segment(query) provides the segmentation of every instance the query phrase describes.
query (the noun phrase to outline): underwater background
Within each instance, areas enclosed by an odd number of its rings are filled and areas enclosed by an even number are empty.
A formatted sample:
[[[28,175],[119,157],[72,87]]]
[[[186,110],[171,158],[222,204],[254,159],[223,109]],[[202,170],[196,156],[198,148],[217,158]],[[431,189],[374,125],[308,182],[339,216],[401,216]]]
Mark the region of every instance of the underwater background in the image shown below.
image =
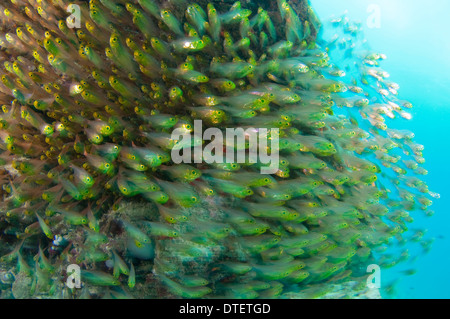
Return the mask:
[[[67,0],[13,0],[0,4],[0,55],[1,67],[0,180],[2,184],[0,210],[0,288],[1,298],[326,298],[365,297],[368,264],[381,265],[381,293],[384,298],[448,298],[445,279],[448,249],[445,182],[449,173],[446,164],[447,75],[449,68],[445,18],[436,19],[436,11],[444,13],[449,5],[442,1],[422,9],[420,2],[372,1],[227,1],[92,0],[80,2],[82,24],[73,30],[65,23]],[[170,136],[176,128],[190,135],[194,119],[201,119],[206,127],[277,127],[281,131],[279,169],[272,177],[259,174],[262,163],[175,163],[169,154],[175,147],[190,151],[192,143]],[[80,265],[83,285],[74,289],[65,281],[74,265]],[[374,11],[381,25],[373,27]],[[234,146],[219,144],[227,152]]]
[[[427,2],[416,0],[346,0],[342,1],[312,0],[312,5],[321,19],[325,21],[332,16],[340,16],[346,9],[349,18],[363,23],[364,33],[372,49],[386,54],[387,58],[383,63],[383,68],[389,72],[392,80],[400,85],[399,96],[409,100],[415,106],[412,110],[413,119],[400,124],[416,133],[417,142],[425,145],[426,168],[433,173],[423,178],[431,188],[441,194],[441,198],[435,201],[433,207],[436,213],[431,219],[421,218],[415,219],[428,229],[428,235],[436,238],[432,249],[427,255],[421,256],[412,266],[418,271],[414,275],[406,276],[399,271],[412,267],[404,265],[396,269],[387,269],[382,271],[382,288],[395,282],[393,294],[382,291],[383,298],[450,298],[450,278],[448,274],[450,262],[450,216],[449,212],[450,202],[448,182],[450,178],[448,132],[450,116],[450,39],[447,34],[450,30],[450,21],[448,17],[450,2],[443,0],[434,0]],[[367,12],[371,5],[376,5],[380,10],[380,28],[370,28],[365,24],[373,11]]]

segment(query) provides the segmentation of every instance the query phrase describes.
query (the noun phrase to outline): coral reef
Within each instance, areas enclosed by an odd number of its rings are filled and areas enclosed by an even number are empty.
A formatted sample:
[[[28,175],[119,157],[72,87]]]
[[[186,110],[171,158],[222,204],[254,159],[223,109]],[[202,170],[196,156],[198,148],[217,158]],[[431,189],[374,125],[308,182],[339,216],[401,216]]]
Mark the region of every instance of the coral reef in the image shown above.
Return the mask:
[[[425,232],[419,230],[412,236],[405,236],[412,212],[419,208],[430,214],[431,197],[436,197],[416,175],[424,174],[422,146],[413,142],[413,133],[388,128],[386,122],[398,116],[408,119],[409,102],[397,100],[396,88],[378,66],[384,55],[369,52],[359,56],[360,64],[347,66],[347,74],[357,73],[352,79],[330,62],[329,51],[344,52],[345,57],[355,57],[349,41],[336,40],[322,44],[316,39],[321,25],[307,1],[217,1],[93,0],[86,2],[27,0],[10,0],[0,5],[0,53],[1,67],[0,100],[3,112],[0,116],[0,178],[2,182],[0,212],[0,287],[3,298],[278,298],[306,298],[355,296],[365,291],[366,266],[375,262],[386,268],[408,258],[407,248],[400,257],[373,254],[395,241],[400,244],[421,239]],[[202,120],[204,128],[279,128],[279,169],[272,176],[259,173],[265,162],[175,164],[170,157],[173,148],[191,149],[170,134],[176,129],[190,135],[194,128],[194,120]],[[81,288],[72,290],[66,286],[67,266],[74,264],[81,268]],[[357,40],[359,27],[339,18],[332,23]],[[221,147],[227,152],[235,151],[226,141]],[[343,288],[356,291],[353,296],[339,292]]]

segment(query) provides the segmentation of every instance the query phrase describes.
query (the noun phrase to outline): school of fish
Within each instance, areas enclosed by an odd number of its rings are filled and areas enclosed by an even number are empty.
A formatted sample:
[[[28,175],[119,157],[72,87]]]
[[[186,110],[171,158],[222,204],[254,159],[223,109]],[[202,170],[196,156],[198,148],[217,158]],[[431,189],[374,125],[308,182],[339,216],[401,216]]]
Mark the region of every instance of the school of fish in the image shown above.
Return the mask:
[[[251,10],[239,2],[222,7],[209,3],[203,6],[192,1],[120,0],[8,0],[0,3],[0,182],[0,291],[7,291],[19,274],[30,277],[30,297],[42,294],[64,298],[118,298],[174,296],[180,298],[289,298],[304,291],[304,297],[317,298],[329,292],[315,286],[365,278],[368,263],[388,267],[410,260],[408,243],[419,243],[426,252],[433,242],[413,222],[415,214],[433,215],[430,206],[438,194],[430,191],[420,177],[426,174],[423,146],[414,142],[413,132],[391,128],[397,120],[410,119],[411,103],[398,99],[398,84],[388,81],[389,74],[379,67],[385,55],[357,49],[362,39],[359,26],[342,17],[330,21],[338,36],[327,42],[315,37],[322,24],[306,0],[299,7],[285,0]],[[279,169],[274,175],[260,175],[261,163],[173,164],[170,153],[180,143],[170,135],[175,128],[191,133],[194,119],[202,119],[204,127],[235,128],[280,128]],[[80,265],[82,289],[67,289],[64,274],[69,264]],[[69,28],[67,6],[75,4],[80,10],[81,27]],[[405,248],[400,256],[382,253],[394,244]],[[333,55],[341,55],[346,65],[333,64]],[[145,209],[132,209],[141,203]]]

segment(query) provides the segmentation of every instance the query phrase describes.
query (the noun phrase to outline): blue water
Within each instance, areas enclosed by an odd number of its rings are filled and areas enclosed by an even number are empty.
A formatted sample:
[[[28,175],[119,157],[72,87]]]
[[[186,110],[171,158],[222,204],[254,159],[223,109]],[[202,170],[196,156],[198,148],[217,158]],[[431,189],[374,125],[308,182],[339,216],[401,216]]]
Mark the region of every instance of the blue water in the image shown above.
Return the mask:
[[[448,134],[450,130],[450,33],[450,1],[446,0],[421,1],[417,0],[345,0],[341,1],[321,0],[309,0],[321,20],[328,20],[332,15],[336,17],[342,15],[347,9],[350,20],[363,22],[364,34],[373,50],[387,55],[388,59],[382,62],[381,67],[391,75],[390,80],[400,85],[399,95],[401,99],[409,100],[415,106],[412,110],[413,117],[411,121],[396,121],[396,128],[407,128],[416,134],[415,141],[425,146],[424,155],[427,161],[424,167],[430,172],[423,179],[429,186],[430,190],[441,194],[441,198],[434,201],[432,208],[436,213],[432,218],[424,218],[418,214],[412,227],[428,229],[427,238],[436,238],[431,252],[426,255],[422,255],[412,264],[402,264],[390,269],[382,269],[381,284],[383,289],[395,280],[395,294],[382,293],[384,298],[450,298],[450,277],[448,273],[450,269],[450,189],[448,185],[450,180],[450,146]],[[373,11],[367,12],[371,5],[376,5],[379,10],[379,27],[369,27]],[[415,268],[418,272],[410,276],[403,275],[400,270]]]

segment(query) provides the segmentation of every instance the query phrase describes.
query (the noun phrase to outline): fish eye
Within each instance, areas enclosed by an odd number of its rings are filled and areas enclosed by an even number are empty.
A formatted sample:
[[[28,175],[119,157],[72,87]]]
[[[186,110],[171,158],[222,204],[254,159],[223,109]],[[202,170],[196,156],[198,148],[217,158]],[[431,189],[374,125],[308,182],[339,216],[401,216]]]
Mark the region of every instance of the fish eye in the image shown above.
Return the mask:
[[[168,217],[167,220],[172,223],[173,222],[175,222],[175,218],[171,217]]]

